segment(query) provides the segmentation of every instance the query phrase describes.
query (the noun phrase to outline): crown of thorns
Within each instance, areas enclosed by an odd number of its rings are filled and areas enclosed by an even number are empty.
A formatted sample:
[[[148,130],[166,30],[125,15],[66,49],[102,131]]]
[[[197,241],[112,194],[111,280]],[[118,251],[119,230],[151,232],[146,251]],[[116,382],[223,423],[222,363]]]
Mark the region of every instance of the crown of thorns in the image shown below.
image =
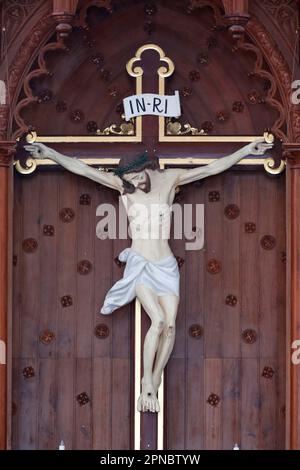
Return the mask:
[[[134,161],[126,165],[122,166],[119,167],[114,170],[114,174],[118,176],[122,176],[123,174],[127,173],[136,168],[150,161],[147,151],[145,151],[142,155],[138,156]]]

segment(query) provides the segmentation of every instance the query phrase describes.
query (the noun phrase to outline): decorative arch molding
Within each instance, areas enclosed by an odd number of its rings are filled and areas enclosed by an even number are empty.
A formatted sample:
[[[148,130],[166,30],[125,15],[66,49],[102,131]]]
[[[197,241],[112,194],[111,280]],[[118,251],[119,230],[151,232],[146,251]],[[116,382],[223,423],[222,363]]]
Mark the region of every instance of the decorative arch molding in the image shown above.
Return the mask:
[[[284,140],[297,142],[300,141],[300,111],[294,106],[291,110],[289,100],[291,93],[291,73],[288,64],[273,39],[261,23],[255,18],[251,18],[246,25],[246,30],[252,40],[261,52],[266,62],[270,67],[275,77],[276,85],[278,88],[285,110],[290,110],[290,117],[287,134]],[[42,54],[42,47],[49,47],[49,44],[45,46],[46,41],[55,31],[55,23],[52,17],[53,12],[49,10],[49,13],[44,16],[35,26],[23,43],[10,70],[8,88],[9,86],[10,104],[12,111],[11,117],[17,107],[17,98],[23,85],[27,82],[26,75],[35,57]],[[189,12],[196,8],[201,8],[205,6],[210,6],[213,10],[218,24],[221,16],[219,5],[217,13],[216,3],[206,0],[192,0],[190,5]],[[79,2],[79,6],[83,5],[86,9],[94,4],[109,8],[111,2],[103,1],[89,2],[85,1]],[[52,51],[55,47],[61,48],[62,44],[58,41],[51,44]],[[5,127],[9,129],[13,122],[7,122]],[[225,11],[228,11],[229,5],[227,3]],[[6,113],[2,113],[4,117]],[[6,132],[10,135],[10,131]]]
[[[295,105],[291,105],[290,99],[292,90],[292,78],[290,69],[287,62],[275,42],[261,23],[257,19],[253,18],[248,22],[246,29],[251,38],[257,45],[260,49],[274,76],[287,114],[287,139],[291,142],[299,142],[300,136],[300,109],[297,109]]]
[[[27,74],[33,61],[49,38],[54,31],[53,22],[51,19],[51,10],[49,9],[48,13],[44,15],[42,19],[39,19],[35,26],[22,44],[16,57],[10,69],[9,74],[8,86],[10,101],[9,105],[11,109],[10,117],[6,116],[11,121],[6,123],[5,127],[9,136],[11,134],[10,127],[12,124],[12,119],[17,103],[17,99],[25,80]]]

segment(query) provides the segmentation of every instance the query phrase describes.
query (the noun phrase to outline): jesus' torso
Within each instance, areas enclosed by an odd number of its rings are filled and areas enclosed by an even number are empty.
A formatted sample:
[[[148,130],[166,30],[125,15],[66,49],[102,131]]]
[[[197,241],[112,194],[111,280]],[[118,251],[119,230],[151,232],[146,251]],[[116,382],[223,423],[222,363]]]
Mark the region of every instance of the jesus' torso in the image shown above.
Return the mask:
[[[151,261],[158,261],[167,257],[172,254],[169,244],[172,204],[174,200],[176,184],[179,175],[175,169],[160,171],[146,170],[150,178],[151,184],[151,190],[147,193],[138,188],[133,194],[128,193],[121,195],[129,220],[130,233],[132,240],[132,249]]]

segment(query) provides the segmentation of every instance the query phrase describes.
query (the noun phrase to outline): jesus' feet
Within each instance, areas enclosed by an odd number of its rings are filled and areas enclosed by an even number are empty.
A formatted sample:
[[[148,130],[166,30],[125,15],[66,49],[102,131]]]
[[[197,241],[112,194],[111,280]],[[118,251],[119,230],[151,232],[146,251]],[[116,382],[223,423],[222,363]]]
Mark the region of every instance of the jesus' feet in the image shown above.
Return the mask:
[[[156,394],[156,392],[152,384],[148,384],[143,381],[142,382],[142,392],[138,400],[137,407],[138,411],[147,412],[145,411],[155,412],[159,412],[160,410],[159,403]]]

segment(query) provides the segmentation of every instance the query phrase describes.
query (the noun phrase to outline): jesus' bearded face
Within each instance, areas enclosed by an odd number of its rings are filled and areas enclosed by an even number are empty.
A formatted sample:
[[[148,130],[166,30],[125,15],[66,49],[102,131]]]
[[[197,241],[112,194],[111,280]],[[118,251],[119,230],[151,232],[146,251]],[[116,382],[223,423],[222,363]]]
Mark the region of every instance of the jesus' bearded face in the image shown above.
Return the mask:
[[[141,188],[145,185],[146,185],[148,179],[147,175],[148,176],[145,170],[142,170],[142,171],[135,173],[134,172],[125,174],[123,177],[123,179],[124,179],[130,183],[136,188],[141,187]]]

